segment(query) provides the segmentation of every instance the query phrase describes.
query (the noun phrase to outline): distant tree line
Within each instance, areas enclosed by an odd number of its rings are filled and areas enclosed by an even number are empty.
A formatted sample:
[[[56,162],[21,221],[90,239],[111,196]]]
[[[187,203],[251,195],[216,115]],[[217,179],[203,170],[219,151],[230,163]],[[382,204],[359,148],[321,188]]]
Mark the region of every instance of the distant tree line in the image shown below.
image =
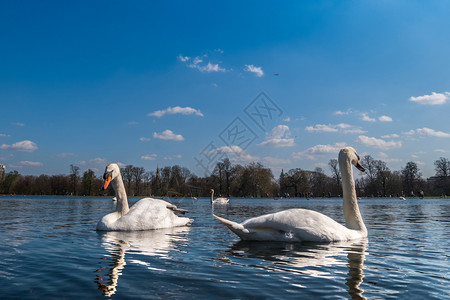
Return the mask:
[[[323,168],[317,168],[313,171],[296,168],[281,173],[279,180],[275,180],[272,171],[261,164],[254,162],[247,165],[232,164],[228,158],[217,163],[211,175],[204,177],[198,177],[188,169],[177,165],[158,168],[155,172],[146,170],[142,167],[128,165],[120,170],[128,196],[209,197],[211,187],[215,190],[216,194],[231,197],[340,197],[342,193],[341,178],[338,164],[336,159],[331,159],[328,164],[331,176],[325,174]],[[418,166],[415,162],[408,162],[400,171],[391,171],[383,160],[374,160],[369,154],[360,159],[362,164],[366,169],[365,175],[355,181],[358,196],[364,197],[435,196],[450,195],[450,160],[442,157],[434,162],[436,174],[428,179],[423,179]],[[95,175],[94,170],[88,169],[82,175],[78,166],[70,165],[70,175],[56,175],[24,176],[15,171],[8,172],[0,176],[0,194],[97,196],[103,194],[114,195],[114,190],[101,191],[103,180]]]

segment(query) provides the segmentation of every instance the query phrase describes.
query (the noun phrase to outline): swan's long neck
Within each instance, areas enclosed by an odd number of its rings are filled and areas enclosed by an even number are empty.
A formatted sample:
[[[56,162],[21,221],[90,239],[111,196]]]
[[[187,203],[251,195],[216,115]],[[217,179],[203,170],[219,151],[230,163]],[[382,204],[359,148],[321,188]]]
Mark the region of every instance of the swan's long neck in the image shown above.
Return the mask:
[[[113,179],[112,184],[114,189],[116,193],[117,201],[116,211],[120,213],[122,216],[128,213],[129,209],[129,205],[128,204],[126,191],[123,182],[120,172],[119,175]]]
[[[211,200],[210,200],[212,204],[213,202],[214,190],[212,190],[211,193]]]
[[[358,206],[354,180],[353,178],[352,165],[350,161],[346,158],[340,157],[339,164],[342,176],[343,196],[343,206],[346,223],[346,226],[350,229],[367,232],[367,230],[364,223]]]

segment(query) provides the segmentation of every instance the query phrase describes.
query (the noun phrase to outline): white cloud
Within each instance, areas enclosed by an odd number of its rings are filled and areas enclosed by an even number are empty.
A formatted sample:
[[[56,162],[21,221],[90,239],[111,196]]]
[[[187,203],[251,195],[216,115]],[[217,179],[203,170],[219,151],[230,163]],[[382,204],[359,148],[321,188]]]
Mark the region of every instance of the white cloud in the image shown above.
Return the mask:
[[[187,67],[199,70],[201,72],[208,72],[206,73],[215,72],[224,72],[227,70],[219,65],[220,64],[208,62],[207,64],[204,64],[204,60],[209,56],[205,54],[205,55],[195,57],[192,59],[189,57],[180,55],[176,58],[187,65]],[[215,52],[222,53],[224,52],[217,51]]]
[[[440,131],[436,131],[436,130],[424,127],[425,128],[419,128],[415,130],[411,130],[407,132],[402,133],[406,135],[411,135],[409,136],[416,134],[430,136],[445,138],[449,138],[450,137],[450,133],[448,133]]]
[[[282,120],[285,122],[289,122],[292,120],[290,119],[292,118],[288,117]]]
[[[179,55],[178,58],[181,62],[186,62],[190,60],[190,57],[186,56]]]
[[[388,154],[387,154],[383,152],[379,152],[378,155],[379,159],[385,162],[398,162],[402,161],[401,159],[393,158],[389,158]]]
[[[371,117],[368,112],[361,112],[357,110],[348,109],[347,111],[343,111],[339,110],[333,113],[336,115],[359,115],[361,120],[363,121],[370,122],[376,122],[377,120],[381,122],[392,122],[392,118],[388,116],[384,115],[381,116],[377,118]],[[369,112],[372,113],[376,113],[373,111]]]
[[[443,153],[447,153],[447,150],[441,149],[435,149],[432,151]]]
[[[369,117],[368,114],[369,113],[361,113],[361,120],[369,122],[376,122],[376,119],[374,118]]]
[[[244,71],[246,71],[254,73],[258,77],[262,77],[264,74],[262,67],[257,67],[253,65],[245,65],[245,67]]]
[[[161,117],[167,114],[175,114],[190,115],[194,114],[198,116],[203,116],[203,115],[200,110],[189,107],[184,107],[176,106],[174,107],[169,107],[166,109],[162,110],[158,110],[154,112],[148,114],[148,116]]]
[[[322,145],[320,144],[309,148],[302,152],[293,153],[292,155],[294,159],[308,159],[312,160],[316,159],[317,154],[318,155],[336,155],[342,148],[346,146],[346,143],[342,142],[338,143],[336,143],[333,145],[327,144],[329,145]]]
[[[13,144],[12,145],[2,144],[0,147],[0,149],[5,149],[18,151],[25,152],[33,152],[38,149],[37,144],[33,142],[28,140],[24,140]]]
[[[415,131],[413,130],[409,130],[411,131],[403,132],[403,134],[408,135],[414,135],[415,133]]]
[[[422,161],[415,161],[416,164],[422,166],[426,165],[426,163]]]
[[[103,171],[106,166],[109,162],[109,161],[103,158],[95,158],[85,161],[79,161],[78,164],[85,167],[86,168],[88,168],[96,172],[101,171]],[[119,167],[123,167],[125,165],[120,165],[120,163],[118,163]]]
[[[385,159],[389,156],[387,154],[383,152],[379,152],[378,155],[381,159]]]
[[[449,138],[450,137],[450,133],[448,133],[440,131],[436,131],[432,129],[424,127],[425,128],[422,128],[416,129],[416,133],[418,134],[432,136],[438,137]]]
[[[341,123],[336,125],[334,125],[338,128],[344,133],[353,134],[359,134],[367,132],[363,130],[359,127],[354,126],[349,124]]]
[[[241,147],[234,145],[230,146],[224,146],[208,151],[207,154],[218,154],[216,153],[225,154],[235,154],[239,155],[243,153],[244,151]]]
[[[11,124],[21,127],[24,127],[26,125],[24,123],[18,122],[16,122],[14,123]]]
[[[0,137],[10,137],[10,135],[6,134],[0,134]]]
[[[352,125],[343,123],[342,123],[334,125],[332,124],[324,125],[326,124],[317,124],[314,126],[308,126],[304,129],[309,132],[337,132],[339,131],[343,133],[358,134],[364,133],[367,132],[363,130],[359,127],[356,127]]]
[[[344,123],[340,123],[336,125],[334,125],[334,126],[341,129],[348,129],[353,127],[352,125]]]
[[[443,104],[450,99],[450,94],[449,92],[439,93],[432,92],[432,94],[430,95],[426,95],[415,97],[410,97],[409,100],[415,102],[426,105],[439,105]]]
[[[201,57],[198,56],[194,58],[193,63],[195,65],[197,65],[203,62],[203,58],[202,60]],[[205,54],[203,57],[207,57]],[[193,65],[189,66],[192,67],[192,66]]]
[[[293,138],[289,138],[290,134],[290,130],[288,126],[286,125],[279,125],[272,129],[271,133],[266,135],[266,140],[259,144],[257,145],[259,146],[271,148],[290,147],[294,146],[295,145],[294,140]]]
[[[397,134],[388,134],[390,135],[386,135],[380,136],[383,138],[397,138],[401,137]]]
[[[399,148],[403,146],[401,141],[396,141],[390,140],[392,141],[386,141],[382,139],[378,139],[374,137],[369,137],[362,135],[358,137],[356,141],[364,145],[369,147],[378,148],[384,150],[395,148]]]
[[[152,140],[150,138],[146,137],[141,137],[139,140],[144,142]]]
[[[334,128],[336,127],[332,125],[317,124],[314,126],[307,126],[305,129],[306,131],[311,132],[338,132],[338,129]]]
[[[23,161],[19,162],[19,165],[23,166],[27,166],[34,167],[43,166],[43,163],[42,162],[26,161]]]
[[[261,159],[257,156],[253,156],[249,154],[245,153],[242,153],[242,154],[231,157],[230,160],[233,163],[249,163],[258,161]]]
[[[223,146],[209,151],[205,154],[213,155],[222,154],[226,154],[232,163],[245,163],[243,164],[260,161],[266,164],[273,165],[286,165],[291,163],[290,159],[277,158],[269,156],[262,157],[262,158],[258,156],[254,156],[250,154],[245,152],[241,147],[235,145],[231,146]]]
[[[213,64],[209,62],[208,61],[207,65],[203,66],[197,66],[197,69],[201,71],[202,72],[208,72],[206,73],[215,72],[225,72],[226,70],[226,69],[219,66],[219,64]]]
[[[157,154],[146,154],[148,155],[144,155],[140,157],[142,161],[143,160],[155,160],[157,158]]]
[[[183,141],[184,139],[184,137],[183,136],[179,134],[175,134],[175,133],[168,129],[160,133],[154,132],[153,134],[153,138],[165,140],[179,141]]]
[[[343,130],[343,133],[354,134],[362,134],[368,132],[366,131],[365,131],[359,128],[351,128],[353,129],[349,129]]]
[[[327,164],[322,162],[317,162],[319,163],[315,163],[314,166],[317,167],[323,168],[327,167]]]
[[[348,115],[353,113],[353,110],[349,109],[347,111],[343,111],[339,110],[333,113],[336,115]]]
[[[384,115],[382,116],[381,116],[377,119],[381,122],[392,122],[392,118],[388,116]]]
[[[252,156],[251,154],[245,153],[245,151],[240,147],[236,145],[231,145],[233,146],[224,146],[210,150],[205,154],[214,155],[224,155],[228,156],[228,157],[232,163],[249,163],[261,160],[258,156]]]

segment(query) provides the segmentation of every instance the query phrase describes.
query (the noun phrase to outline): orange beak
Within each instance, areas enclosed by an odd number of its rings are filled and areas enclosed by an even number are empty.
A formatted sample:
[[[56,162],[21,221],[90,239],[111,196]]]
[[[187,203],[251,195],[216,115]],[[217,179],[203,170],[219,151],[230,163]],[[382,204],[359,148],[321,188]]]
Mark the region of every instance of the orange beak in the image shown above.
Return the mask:
[[[108,186],[111,181],[111,179],[112,179],[110,175],[108,175],[104,181],[103,188],[103,190],[106,190]]]
[[[360,170],[361,172],[365,172],[365,168],[361,165],[359,161],[357,161],[356,166],[356,168]]]

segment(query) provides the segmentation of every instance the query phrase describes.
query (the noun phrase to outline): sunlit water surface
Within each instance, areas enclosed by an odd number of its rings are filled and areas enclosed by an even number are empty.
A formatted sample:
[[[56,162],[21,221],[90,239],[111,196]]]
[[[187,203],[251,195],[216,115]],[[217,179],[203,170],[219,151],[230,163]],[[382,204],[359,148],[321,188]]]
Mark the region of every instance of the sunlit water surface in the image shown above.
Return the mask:
[[[197,299],[226,298],[319,299],[450,299],[450,199],[408,199],[404,201],[396,199],[360,199],[360,208],[369,231],[369,240],[330,244],[242,242],[224,226],[213,218],[208,199],[167,199],[172,203],[189,210],[188,216],[195,219],[193,226],[143,232],[121,232],[97,233],[94,227],[101,216],[114,209],[114,203],[108,198],[43,197],[0,197],[0,299],[89,299],[186,298]],[[229,206],[215,206],[214,213],[240,222],[249,217],[296,207],[312,209],[323,213],[343,223],[341,199],[231,199]]]

